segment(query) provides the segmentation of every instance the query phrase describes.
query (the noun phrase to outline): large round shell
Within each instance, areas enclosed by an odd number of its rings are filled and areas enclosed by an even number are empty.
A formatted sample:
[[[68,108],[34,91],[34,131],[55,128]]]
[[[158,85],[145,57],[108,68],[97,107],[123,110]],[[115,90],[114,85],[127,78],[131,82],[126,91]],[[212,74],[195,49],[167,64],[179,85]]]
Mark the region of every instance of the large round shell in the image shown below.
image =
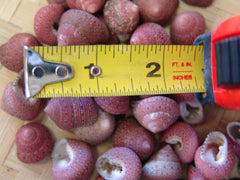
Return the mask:
[[[166,129],[176,121],[179,116],[179,107],[177,103],[173,100],[167,97],[161,96],[154,96],[152,97],[146,98],[138,101],[133,104],[133,113],[134,115],[141,125],[150,131],[154,133],[157,133],[162,131]]]
[[[98,116],[98,114],[97,107],[92,98],[88,97],[61,97],[59,98],[52,98],[47,105],[44,110],[56,124],[59,127],[66,130],[79,127],[81,126],[85,126],[93,124],[96,120]]]
[[[30,163],[37,162],[43,159],[50,153],[52,149],[53,143],[52,137],[50,132],[45,126],[38,123],[29,123],[23,126],[17,131],[16,136],[17,155],[19,159],[20,160],[26,163]]]

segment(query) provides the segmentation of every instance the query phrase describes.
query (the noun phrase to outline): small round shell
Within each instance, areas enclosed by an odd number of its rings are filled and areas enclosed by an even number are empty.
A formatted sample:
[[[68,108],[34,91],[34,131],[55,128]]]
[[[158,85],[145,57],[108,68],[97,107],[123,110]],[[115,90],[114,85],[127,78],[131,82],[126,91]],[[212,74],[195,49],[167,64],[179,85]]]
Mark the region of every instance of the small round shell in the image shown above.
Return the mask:
[[[17,155],[18,157],[22,162],[29,163],[37,162],[43,159],[51,152],[53,144],[52,136],[51,136],[50,132],[45,126],[38,123],[29,123],[25,125],[24,125],[17,131],[16,135]]]
[[[171,125],[178,119],[179,115],[179,107],[177,103],[173,100],[167,97],[161,96],[154,96],[152,97],[146,98],[138,101],[133,104],[133,113],[135,117],[143,127],[154,133],[157,133],[162,131],[166,129]]]

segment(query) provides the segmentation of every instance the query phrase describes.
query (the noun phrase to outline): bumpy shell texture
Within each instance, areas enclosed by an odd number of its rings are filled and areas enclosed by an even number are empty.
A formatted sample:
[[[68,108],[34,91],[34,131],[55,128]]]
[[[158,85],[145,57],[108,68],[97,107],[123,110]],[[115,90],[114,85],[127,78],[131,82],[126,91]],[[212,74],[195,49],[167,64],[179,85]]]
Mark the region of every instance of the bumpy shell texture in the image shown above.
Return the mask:
[[[51,152],[53,144],[52,136],[51,136],[50,132],[45,126],[38,123],[29,123],[25,125],[24,125],[17,131],[16,135],[17,155],[19,159],[23,162],[28,163],[32,163],[37,162],[43,159]]]
[[[194,40],[200,35],[204,33],[205,29],[205,20],[203,16],[200,13],[192,11],[187,11],[182,13],[181,13],[176,16],[171,24],[170,29],[171,38],[173,43],[176,44],[180,44],[189,45],[193,44]]]
[[[4,90],[0,105],[1,109],[2,109],[13,116],[14,116],[22,120],[26,120],[27,121],[35,119],[43,109],[44,104],[44,100],[43,99],[31,98],[27,99],[24,94],[23,74],[22,70],[18,75],[14,82],[12,82],[8,83]]]
[[[113,33],[118,34],[130,34],[137,26],[138,25],[140,16],[139,15],[139,9],[137,5],[132,2],[128,0],[111,0],[107,1],[104,7],[104,18],[108,26]]]
[[[193,161],[195,153],[199,145],[199,141],[197,132],[195,131],[193,127],[186,123],[182,122],[176,122],[175,124],[170,127],[160,135],[160,141],[163,141],[172,145],[173,145],[175,153],[177,154],[179,158],[182,163],[189,163]]]
[[[83,10],[89,13],[93,14],[99,11],[103,6],[105,2],[105,0],[67,0],[67,2],[70,8],[73,9],[78,9]]]
[[[235,154],[233,146],[226,136],[222,133],[219,131],[211,131],[213,132],[209,133],[203,144],[197,150],[195,154],[194,162],[196,167],[202,175],[208,179],[223,179],[227,177],[232,171],[234,167],[235,161]]]
[[[147,0],[149,1],[143,0],[134,0],[132,1],[138,5],[140,10],[141,18],[143,21],[144,22],[152,22],[164,25],[168,22],[169,22],[174,13],[177,8],[179,4],[179,0]]]
[[[58,45],[62,46],[63,45],[86,45],[93,44],[104,43],[108,42],[109,38],[109,31],[106,25],[96,17],[93,15],[84,11],[76,9],[70,9],[63,13],[59,23],[58,34]]]
[[[97,145],[103,142],[109,138],[112,134],[115,129],[116,121],[114,115],[112,115],[106,112],[99,110],[98,114],[99,114],[97,119],[95,123],[91,125],[83,127],[80,127],[73,129],[74,134],[81,140],[91,145]]]
[[[143,169],[142,180],[151,180],[166,179],[170,180],[177,179],[181,177],[183,173],[182,169],[181,164],[177,156],[171,148],[170,145],[166,145],[166,146],[156,152],[146,163],[143,167]]]
[[[62,138],[64,139],[60,139],[55,143],[54,148],[52,152],[52,176],[54,180],[67,180],[65,179],[71,180],[80,179],[85,180],[89,179],[93,170],[94,165],[93,154],[92,156],[92,151],[89,145],[82,141],[72,139],[68,139]]]
[[[173,100],[167,97],[161,96],[154,96],[152,97],[146,98],[138,101],[133,104],[133,113],[135,117],[143,127],[154,133],[157,133],[162,131],[166,129],[171,125],[178,119],[179,115],[179,107],[177,103]]]
[[[59,127],[66,130],[79,127],[82,126],[87,126],[92,124],[97,120],[98,114],[97,107],[91,97],[83,97],[79,98],[73,97],[65,97],[63,98],[52,98],[47,105],[44,110],[56,124]]]
[[[12,71],[19,72],[23,69],[23,49],[24,45],[29,46],[39,46],[40,44],[36,37],[34,35],[27,33],[17,33],[11,37],[7,43],[3,44],[0,48],[0,61],[4,67],[5,66],[8,69]]]
[[[100,156],[99,157],[96,162],[96,167],[97,171],[104,179],[113,180],[128,180],[126,179],[133,180],[139,180],[141,176],[142,171],[142,167],[141,162],[138,156],[133,151],[128,148],[124,147],[117,147],[110,149],[104,153]]]
[[[130,107],[130,98],[127,96],[118,96],[114,97],[115,96],[111,97],[94,97],[95,102],[96,102],[101,109],[109,113],[114,115],[125,114],[127,113]]]
[[[116,147],[126,147],[131,149],[139,156],[141,160],[145,160],[150,157],[151,153],[152,154],[155,147],[155,140],[153,134],[148,131],[143,127],[133,118],[125,118],[117,128],[113,136],[113,146]]]
[[[64,9],[61,5],[53,3],[54,4],[49,4],[41,8],[36,14],[34,20],[34,29],[35,33],[40,41],[45,44],[50,45],[57,45],[57,27],[60,19],[64,11]]]
[[[155,23],[145,23],[141,25],[137,27],[137,28],[133,33],[130,39],[130,44],[143,44],[152,45],[150,44],[157,45],[165,45],[172,44],[171,41],[170,37],[167,33],[165,29],[160,25]]]

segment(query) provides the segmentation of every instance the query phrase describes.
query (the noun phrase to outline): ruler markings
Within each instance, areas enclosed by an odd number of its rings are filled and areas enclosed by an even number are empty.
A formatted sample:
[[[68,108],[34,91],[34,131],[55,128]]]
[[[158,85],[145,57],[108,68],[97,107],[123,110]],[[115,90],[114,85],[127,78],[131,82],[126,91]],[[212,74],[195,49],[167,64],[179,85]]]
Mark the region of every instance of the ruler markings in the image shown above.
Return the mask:
[[[181,47],[183,46],[177,46],[178,49],[179,47],[179,58],[181,58]]]
[[[200,91],[204,90],[201,80],[199,80],[198,75],[194,68],[195,62],[190,67],[185,65],[192,60],[199,61],[199,55],[202,51],[202,47],[193,46],[171,45],[164,46],[150,45],[100,45],[100,47],[93,45],[89,46],[74,46],[62,47],[50,46],[45,48],[41,47],[35,48],[38,53],[43,57],[50,59],[52,55],[54,61],[59,58],[58,62],[62,62],[70,56],[69,60],[73,57],[83,58],[83,63],[91,63],[94,58],[94,52],[95,54],[95,61],[97,66],[100,62],[105,69],[105,63],[110,60],[108,55],[112,53],[116,60],[123,58],[123,59],[127,59],[118,63],[116,70],[112,69],[108,69],[116,64],[113,63],[106,67],[109,72],[114,74],[105,76],[100,80],[98,76],[93,79],[86,79],[87,76],[84,75],[79,86],[79,90],[72,89],[67,82],[59,82],[62,83],[54,87],[58,90],[49,94],[50,89],[44,87],[39,97],[44,96],[51,96],[51,94],[55,96],[86,96],[117,95],[130,94],[134,95],[147,94],[158,94],[174,92],[178,91],[182,92],[186,91]],[[153,66],[149,69],[146,69],[146,65],[143,65],[149,61],[159,63],[161,68],[162,77],[160,81],[161,86],[157,85],[155,80],[155,76],[149,77],[146,78],[146,74],[150,72],[155,75],[159,74],[159,70]],[[116,78],[120,77],[121,81],[116,80],[113,85],[113,89],[111,89],[111,93],[107,92],[107,88],[100,89],[101,85],[106,86],[110,85],[113,79],[111,76],[115,76],[117,70],[122,74]],[[180,57],[178,67],[172,70],[168,68],[173,64],[168,62],[172,60],[177,62]],[[187,77],[189,73],[193,73],[193,79],[182,79],[186,76],[180,74],[185,72]],[[83,65],[78,63],[73,65],[74,70],[78,71]],[[130,74],[130,83],[125,86],[122,85],[126,79]],[[171,76],[175,74],[180,77],[174,81]],[[130,68],[125,68],[122,73],[120,69],[118,69],[119,64],[119,68],[127,66]],[[135,75],[139,75],[147,79],[140,79]],[[85,70],[81,70],[81,73],[88,72]],[[89,86],[86,90],[86,83],[88,87],[88,82],[89,80]],[[134,61],[140,59],[139,63]],[[128,76],[124,74],[125,70]],[[143,59],[142,60],[142,56],[147,58]],[[151,72],[156,69],[156,72]],[[83,90],[80,89],[84,86]],[[116,49],[118,52],[116,55]],[[106,79],[106,85],[104,77]],[[76,77],[81,77],[77,75]]]

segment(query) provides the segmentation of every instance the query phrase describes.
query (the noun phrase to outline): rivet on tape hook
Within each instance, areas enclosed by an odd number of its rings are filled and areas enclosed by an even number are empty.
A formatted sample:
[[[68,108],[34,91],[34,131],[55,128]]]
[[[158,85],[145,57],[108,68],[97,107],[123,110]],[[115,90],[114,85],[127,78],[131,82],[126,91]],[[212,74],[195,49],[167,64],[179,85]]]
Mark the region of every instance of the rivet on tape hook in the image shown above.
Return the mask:
[[[28,98],[32,97],[38,93],[46,84],[49,84],[57,82],[65,81],[72,78],[73,76],[73,70],[71,66],[69,64],[52,62],[43,60],[37,52],[27,46],[24,46],[24,72],[25,92],[25,96]]]

